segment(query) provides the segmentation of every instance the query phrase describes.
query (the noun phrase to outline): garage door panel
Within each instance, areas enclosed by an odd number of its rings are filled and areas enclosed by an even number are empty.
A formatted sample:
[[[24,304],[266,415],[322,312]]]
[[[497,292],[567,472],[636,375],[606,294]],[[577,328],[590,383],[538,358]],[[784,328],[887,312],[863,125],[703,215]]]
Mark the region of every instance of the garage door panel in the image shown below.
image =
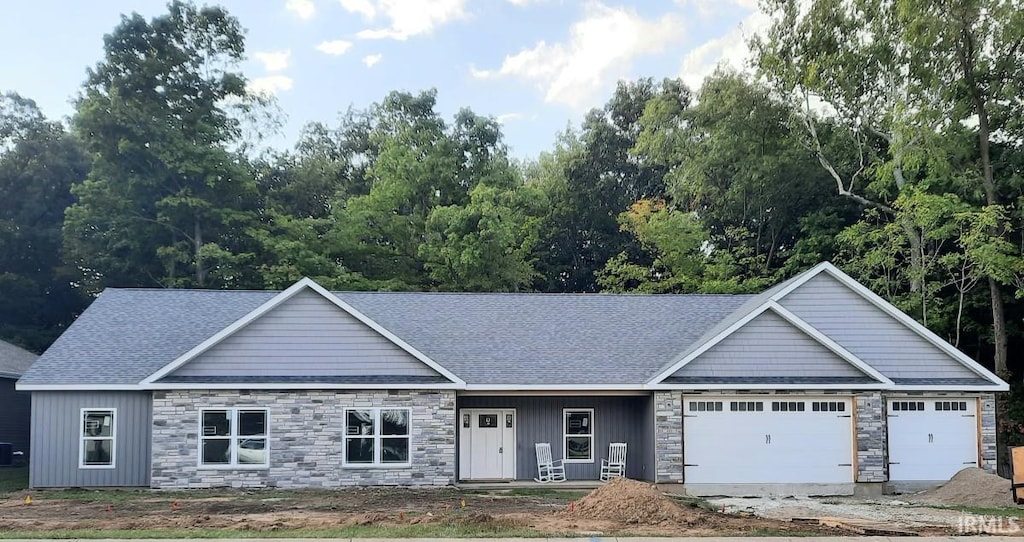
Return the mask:
[[[978,465],[978,437],[977,404],[974,398],[944,398],[901,398],[888,400],[889,480],[894,481],[939,481],[948,479],[961,469]]]
[[[685,482],[691,484],[801,483],[845,483],[853,481],[852,462],[853,454],[851,404],[850,399],[772,398],[721,397],[722,410],[695,411],[696,402],[684,397],[684,458]]]

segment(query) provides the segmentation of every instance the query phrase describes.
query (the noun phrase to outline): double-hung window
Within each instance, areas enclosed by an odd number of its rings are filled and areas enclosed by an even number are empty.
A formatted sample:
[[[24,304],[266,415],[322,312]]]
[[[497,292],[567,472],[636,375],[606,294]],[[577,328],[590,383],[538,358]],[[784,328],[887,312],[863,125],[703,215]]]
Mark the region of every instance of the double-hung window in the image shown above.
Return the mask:
[[[115,423],[116,409],[82,409],[80,419],[80,468],[114,468],[115,461],[116,427]]]
[[[563,416],[564,462],[590,463],[594,461],[593,451],[594,433],[593,423],[594,409],[564,409]]]
[[[344,462],[345,466],[410,466],[410,429],[411,411],[406,408],[352,408],[344,410],[344,421],[345,425],[343,438]]]
[[[268,414],[266,409],[238,408],[226,408],[224,409],[209,409],[200,411],[200,466],[225,467],[259,468],[268,466]]]

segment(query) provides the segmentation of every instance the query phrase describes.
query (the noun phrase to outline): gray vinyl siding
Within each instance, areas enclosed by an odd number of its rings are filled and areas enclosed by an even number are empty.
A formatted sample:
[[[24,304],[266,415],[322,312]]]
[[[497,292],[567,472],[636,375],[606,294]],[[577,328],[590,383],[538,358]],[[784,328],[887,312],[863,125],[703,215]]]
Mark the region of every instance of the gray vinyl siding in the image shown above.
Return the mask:
[[[640,429],[640,441],[642,445],[640,452],[643,453],[643,463],[641,467],[641,471],[642,479],[651,481],[655,481],[656,477],[656,421],[656,401],[651,397],[646,397],[643,402],[644,410],[643,418]]]
[[[11,443],[14,451],[22,451],[26,453],[26,459],[29,451],[30,394],[27,392],[15,391],[15,379],[0,378],[0,419],[0,442]]]
[[[174,372],[174,376],[436,376],[438,373],[365,324],[313,291],[307,290],[297,294],[249,324]]]
[[[57,392],[32,392],[30,483],[31,487],[58,487],[149,486],[150,468],[151,397],[149,392],[94,392],[61,391]],[[81,408],[115,408],[115,469],[79,469]]]
[[[650,396],[611,396],[607,397],[565,396],[519,396],[507,397],[470,396],[458,398],[458,408],[515,408],[517,417],[516,470],[517,480],[532,480],[537,474],[535,443],[550,442],[554,459],[563,458],[563,408],[594,408],[594,432],[595,442],[593,463],[569,463],[565,465],[567,480],[599,480],[601,458],[607,458],[609,443],[614,442],[627,442],[627,477],[653,481],[654,465],[651,456],[654,441],[645,439],[653,430],[652,421],[647,418],[652,412]]]
[[[783,306],[838,343],[859,358],[890,378],[973,378],[977,375],[937,347],[826,273],[820,273],[780,300]]]
[[[817,341],[769,309],[753,319],[675,373],[675,377],[864,377],[863,373]]]

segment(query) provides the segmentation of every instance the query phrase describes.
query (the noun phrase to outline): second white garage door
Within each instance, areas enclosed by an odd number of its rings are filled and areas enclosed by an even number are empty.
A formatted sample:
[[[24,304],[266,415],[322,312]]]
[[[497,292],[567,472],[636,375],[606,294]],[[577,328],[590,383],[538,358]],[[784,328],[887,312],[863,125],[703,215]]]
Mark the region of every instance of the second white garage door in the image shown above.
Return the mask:
[[[910,398],[892,399],[888,402],[889,478],[893,482],[908,481],[941,481],[948,480],[961,469],[978,465],[978,427],[976,398]]]
[[[832,397],[738,397],[684,396],[683,446],[684,452],[684,484],[829,484],[853,482],[852,398]]]

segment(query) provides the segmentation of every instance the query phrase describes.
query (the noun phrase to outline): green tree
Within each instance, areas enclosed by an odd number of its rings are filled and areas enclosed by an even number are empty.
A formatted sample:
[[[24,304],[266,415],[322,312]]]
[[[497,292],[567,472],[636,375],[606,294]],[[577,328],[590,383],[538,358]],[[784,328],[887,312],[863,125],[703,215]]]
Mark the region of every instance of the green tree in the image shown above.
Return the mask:
[[[560,137],[555,150],[541,157],[542,166],[536,170],[541,176],[536,179],[552,203],[551,211],[546,218],[538,251],[539,268],[542,278],[536,286],[543,291],[585,292],[598,290],[596,273],[614,256],[626,250],[636,250],[636,244],[627,233],[620,230],[617,217],[636,201],[645,198],[663,198],[665,194],[665,167],[635,159],[629,155],[640,132],[640,120],[649,101],[657,96],[688,105],[690,92],[677,80],[667,80],[658,85],[648,78],[633,82],[620,82],[611,98],[603,108],[588,113],[578,133],[568,131]]]
[[[464,206],[457,205],[438,207],[431,212],[426,225],[426,239],[419,249],[428,275],[438,288],[444,290],[513,292],[528,288],[537,277],[532,253],[538,241],[540,220],[546,208],[546,199],[542,191],[530,186],[509,189],[480,183],[470,193],[470,201]]]
[[[992,155],[993,136],[1018,141],[1023,104],[1019,98],[1024,76],[1020,55],[1024,34],[1024,12],[1014,0],[913,0],[883,1],[819,0],[804,11],[796,0],[772,0],[766,4],[774,22],[765,39],[755,40],[759,68],[780,95],[798,97],[806,110],[802,117],[807,143],[841,194],[896,222],[908,242],[904,254],[912,269],[910,290],[920,291],[919,277],[926,275],[923,240],[910,220],[894,206],[901,193],[919,182],[949,187],[951,180],[959,181],[967,201],[974,207],[1005,207],[1003,192],[1007,180],[996,178]],[[1007,326],[1002,288],[1011,280],[990,271],[986,275],[990,302],[995,371],[1007,375]],[[995,269],[995,261],[1020,259],[1019,248],[1006,252],[1013,244],[991,243],[1020,228],[1004,228],[998,219],[978,241],[987,246],[967,252],[975,257],[996,257],[987,264],[977,260],[979,269]],[[859,150],[860,159],[845,166],[834,160],[819,131],[823,115],[853,136],[848,147]],[[972,163],[943,164],[950,158],[959,159],[964,129],[974,134]],[[1010,217],[1005,208],[990,214]]]
[[[252,274],[253,242],[248,232],[255,219],[255,185],[241,157],[227,149],[238,136],[238,122],[225,112],[225,103],[250,99],[237,66],[244,54],[243,31],[238,22],[221,8],[196,6],[175,1],[168,5],[168,13],[147,21],[137,13],[126,17],[104,40],[105,59],[90,71],[77,103],[73,126],[95,159],[87,180],[72,189],[79,201],[68,210],[65,225],[65,244],[70,262],[85,271],[88,287],[146,285],[212,287],[243,286],[259,282]]]
[[[34,102],[13,93],[0,94],[0,337],[38,352],[47,347],[86,305],[87,299],[74,285],[75,278],[62,264],[61,231],[65,209],[73,202],[69,186],[84,179],[89,167],[89,160],[79,142],[66,132],[61,124],[46,120]]]
[[[810,234],[804,217],[816,213],[842,217],[849,214],[849,207],[833,202],[822,171],[793,134],[788,122],[794,112],[791,106],[772,97],[768,89],[739,73],[719,71],[706,78],[693,106],[684,107],[676,101],[660,96],[649,101],[640,123],[642,129],[633,152],[637,159],[662,165],[667,170],[668,191],[677,207],[694,212],[704,229],[709,232],[708,247],[725,274],[749,278],[775,279],[794,254],[819,262],[826,255],[819,246],[814,254],[802,254],[810,245],[798,245],[801,238]]]

